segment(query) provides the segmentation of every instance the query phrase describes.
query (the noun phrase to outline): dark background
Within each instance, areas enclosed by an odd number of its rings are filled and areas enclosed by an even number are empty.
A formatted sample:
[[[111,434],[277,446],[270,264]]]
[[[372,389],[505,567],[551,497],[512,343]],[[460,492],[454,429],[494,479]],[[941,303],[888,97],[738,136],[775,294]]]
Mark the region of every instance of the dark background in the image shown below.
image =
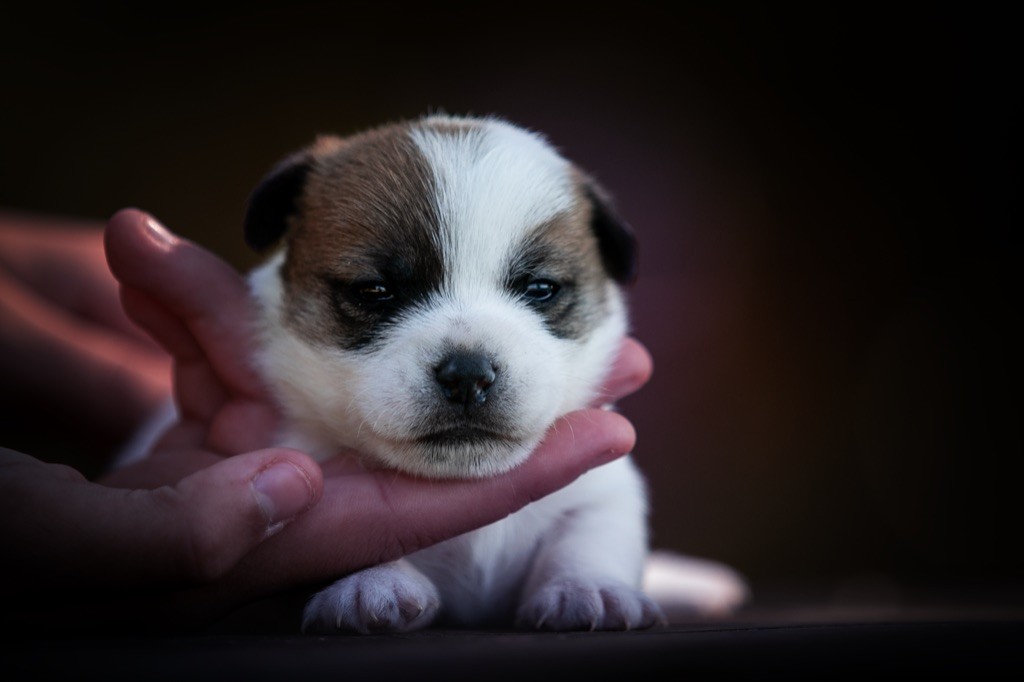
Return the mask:
[[[451,3],[375,9],[299,2],[283,12],[252,3],[234,11],[206,5],[101,5],[2,11],[0,36],[0,207],[103,220],[124,205],[138,206],[244,269],[257,262],[242,246],[240,224],[247,193],[276,160],[322,133],[344,133],[433,111],[498,115],[539,131],[609,188],[641,240],[641,275],[631,294],[635,333],[653,351],[657,373],[648,387],[621,405],[640,433],[635,455],[651,480],[654,545],[726,561],[748,576],[756,594],[783,584],[827,601],[858,595],[899,602],[927,589],[956,594],[1023,584],[1016,460],[1021,456],[1020,303],[1016,284],[1019,176],[1009,137],[1020,116],[1019,40],[1008,17],[987,10],[722,6],[653,10],[634,2],[617,6]],[[4,431],[22,448],[33,407],[5,408]],[[90,446],[109,447],[99,434]]]

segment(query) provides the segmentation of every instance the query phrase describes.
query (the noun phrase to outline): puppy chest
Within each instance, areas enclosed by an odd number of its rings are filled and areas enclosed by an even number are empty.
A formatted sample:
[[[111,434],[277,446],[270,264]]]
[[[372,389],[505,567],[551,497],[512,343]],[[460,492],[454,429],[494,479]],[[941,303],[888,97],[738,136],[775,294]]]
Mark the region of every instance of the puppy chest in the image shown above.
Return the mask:
[[[515,611],[522,587],[528,575],[534,555],[542,537],[550,524],[523,510],[491,525],[438,544],[411,555],[408,559],[435,584],[441,594],[445,619],[457,625],[474,626],[506,622]]]

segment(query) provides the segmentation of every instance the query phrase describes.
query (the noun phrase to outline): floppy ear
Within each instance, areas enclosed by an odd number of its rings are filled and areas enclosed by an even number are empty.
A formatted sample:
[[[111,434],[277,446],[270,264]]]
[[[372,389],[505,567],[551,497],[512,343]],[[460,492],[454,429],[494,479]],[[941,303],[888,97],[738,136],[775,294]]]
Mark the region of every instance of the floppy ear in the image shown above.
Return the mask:
[[[288,157],[274,168],[253,191],[249,198],[244,221],[244,237],[248,245],[256,251],[263,251],[279,240],[287,230],[289,217],[298,213],[298,201],[311,165],[311,158],[307,151],[303,151]]]
[[[602,262],[608,275],[621,284],[630,284],[635,280],[637,267],[637,246],[635,237],[629,225],[616,214],[608,197],[601,188],[590,179],[584,184],[586,197],[592,205],[591,227],[597,239]]]

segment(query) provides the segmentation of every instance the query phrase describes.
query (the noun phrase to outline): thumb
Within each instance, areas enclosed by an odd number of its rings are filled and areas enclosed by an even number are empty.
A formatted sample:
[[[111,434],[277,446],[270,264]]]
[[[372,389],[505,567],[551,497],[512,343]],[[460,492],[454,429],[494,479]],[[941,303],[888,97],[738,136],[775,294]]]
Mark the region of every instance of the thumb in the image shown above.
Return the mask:
[[[323,481],[320,467],[307,456],[296,451],[276,448],[230,457],[186,477],[172,488],[152,491],[155,496],[165,495],[170,502],[171,546],[178,548],[179,569],[183,577],[203,583],[223,576],[254,548],[315,504],[322,493]]]
[[[0,448],[0,525],[7,551],[0,573],[4,583],[26,586],[33,598],[62,591],[82,592],[83,588],[112,587],[118,589],[209,581],[229,571],[261,542],[318,501],[324,484],[320,468],[310,457],[292,450],[275,448],[224,459],[185,478],[175,485],[150,490],[114,488],[90,482],[69,467],[44,463],[20,453]]]

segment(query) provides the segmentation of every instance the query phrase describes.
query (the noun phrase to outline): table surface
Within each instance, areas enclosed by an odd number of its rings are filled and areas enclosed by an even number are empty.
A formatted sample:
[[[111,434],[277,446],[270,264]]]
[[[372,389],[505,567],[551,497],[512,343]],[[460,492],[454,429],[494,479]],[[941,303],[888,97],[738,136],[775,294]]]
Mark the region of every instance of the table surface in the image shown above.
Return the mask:
[[[152,635],[123,633],[89,634],[88,623],[77,631],[46,635],[38,632],[9,633],[0,645],[3,679],[71,679],[94,676],[106,680],[295,679],[299,680],[402,679],[504,679],[586,675],[585,679],[680,679],[681,674],[702,672],[763,678],[897,672],[944,676],[999,677],[1024,674],[1024,609],[1015,598],[967,602],[934,601],[930,604],[842,606],[766,600],[727,619],[697,622],[669,612],[670,625],[644,631],[616,632],[543,633],[502,630],[433,629],[402,635],[301,636],[290,632],[290,624],[275,628],[252,618],[246,628],[233,621],[199,633]]]

